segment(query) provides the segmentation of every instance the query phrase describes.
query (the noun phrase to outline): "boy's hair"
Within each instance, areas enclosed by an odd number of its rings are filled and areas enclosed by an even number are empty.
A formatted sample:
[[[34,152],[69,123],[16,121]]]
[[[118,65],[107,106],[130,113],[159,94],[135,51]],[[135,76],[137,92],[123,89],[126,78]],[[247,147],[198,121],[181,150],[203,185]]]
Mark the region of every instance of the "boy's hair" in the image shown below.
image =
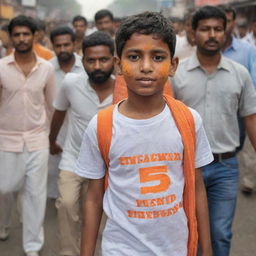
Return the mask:
[[[33,35],[35,33],[37,29],[37,25],[35,21],[30,17],[28,17],[24,15],[20,15],[18,16],[17,16],[11,20],[8,26],[8,29],[10,36],[12,32],[14,28],[14,27],[19,26],[23,26],[28,27],[31,31]]]
[[[105,17],[108,17],[112,20],[110,21],[114,21],[114,18],[112,12],[111,12],[107,9],[101,9],[103,10],[98,10],[100,11],[96,12],[95,17],[94,16],[95,22],[96,22],[101,19]]]
[[[134,15],[129,17],[122,22],[116,34],[116,49],[118,57],[121,58],[122,52],[126,42],[130,39],[132,35],[136,33],[146,35],[151,35],[155,36],[160,39],[168,45],[170,50],[171,58],[174,56],[175,50],[176,40],[176,36],[171,22],[159,13],[155,12],[145,12],[140,14]]]
[[[73,26],[75,22],[79,21],[83,21],[85,26],[87,26],[88,23],[86,18],[84,16],[78,15],[74,17],[72,21]]]
[[[75,34],[73,30],[69,27],[65,26],[61,26],[56,28],[51,32],[50,37],[50,39],[52,43],[54,42],[54,38],[61,35],[67,35],[67,34],[71,36],[71,39],[73,43],[75,40]]]
[[[85,53],[85,49],[90,47],[97,46],[101,45],[106,46],[109,48],[111,54],[114,55],[114,42],[112,38],[106,33],[101,31],[97,31],[93,33],[85,38],[83,42],[82,48],[83,54]]]
[[[219,8],[225,13],[232,13],[233,19],[234,21],[236,18],[236,11],[232,6],[228,5],[220,5]]]
[[[199,21],[201,20],[213,18],[219,19],[223,19],[224,27],[225,30],[226,28],[226,24],[227,22],[225,13],[219,8],[214,6],[204,6],[196,11],[193,16],[192,21],[192,29],[195,30],[197,29]]]

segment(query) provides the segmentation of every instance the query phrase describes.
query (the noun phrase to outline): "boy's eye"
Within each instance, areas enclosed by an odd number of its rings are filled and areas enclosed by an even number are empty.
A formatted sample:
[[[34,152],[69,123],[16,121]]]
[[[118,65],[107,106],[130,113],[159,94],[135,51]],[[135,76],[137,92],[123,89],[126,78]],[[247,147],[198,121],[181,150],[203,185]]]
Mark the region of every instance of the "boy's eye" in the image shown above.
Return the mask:
[[[155,61],[158,61],[159,62],[164,60],[166,58],[163,56],[157,55],[153,57],[154,62]]]
[[[128,59],[132,61],[136,61],[140,58],[139,57],[138,55],[130,55],[129,54]]]

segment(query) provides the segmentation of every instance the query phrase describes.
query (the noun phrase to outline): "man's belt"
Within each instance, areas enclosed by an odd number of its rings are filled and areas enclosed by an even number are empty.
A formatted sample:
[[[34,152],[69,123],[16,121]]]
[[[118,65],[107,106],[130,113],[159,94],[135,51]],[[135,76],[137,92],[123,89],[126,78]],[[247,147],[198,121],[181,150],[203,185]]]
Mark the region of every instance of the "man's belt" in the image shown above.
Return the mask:
[[[235,156],[236,154],[236,152],[227,152],[225,153],[216,154],[214,152],[213,155],[214,159],[212,163],[221,162],[221,160],[223,160],[231,158]]]

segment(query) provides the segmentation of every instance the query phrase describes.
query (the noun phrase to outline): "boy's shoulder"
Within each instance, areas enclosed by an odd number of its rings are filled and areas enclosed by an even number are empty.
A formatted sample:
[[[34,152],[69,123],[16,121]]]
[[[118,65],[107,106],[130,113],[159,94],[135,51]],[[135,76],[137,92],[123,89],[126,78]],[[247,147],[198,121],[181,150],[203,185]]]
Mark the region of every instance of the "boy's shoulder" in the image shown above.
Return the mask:
[[[114,120],[114,118],[116,118],[120,115],[116,115],[118,114],[118,109],[117,105],[119,104],[114,104],[116,105],[112,105],[100,111],[99,112],[99,113],[94,116],[89,125],[91,130],[92,128],[97,134],[98,124],[98,118],[99,114],[103,113],[105,114],[112,115],[111,119],[109,120]],[[195,130],[197,131],[201,126],[202,124],[202,119],[199,113],[194,109],[186,106],[188,110],[192,114],[195,126]],[[106,122],[101,122],[103,123],[99,125],[104,125],[105,127],[109,125],[113,125],[113,122],[108,124],[104,123]],[[172,116],[171,113],[171,109],[170,112],[170,116]],[[105,112],[105,113],[103,112],[104,110]],[[176,99],[175,101],[177,101]]]

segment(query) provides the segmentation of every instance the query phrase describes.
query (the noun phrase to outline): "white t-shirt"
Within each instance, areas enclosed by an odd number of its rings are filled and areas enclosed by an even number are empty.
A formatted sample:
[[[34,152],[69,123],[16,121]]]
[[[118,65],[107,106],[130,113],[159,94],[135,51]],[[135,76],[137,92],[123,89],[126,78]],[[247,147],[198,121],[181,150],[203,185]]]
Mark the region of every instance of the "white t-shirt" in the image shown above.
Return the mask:
[[[103,235],[102,250],[103,255],[116,255],[129,256],[133,255],[146,256],[187,256],[187,242],[188,236],[187,219],[183,207],[183,197],[184,181],[182,165],[183,151],[183,146],[180,134],[169,109],[167,105],[160,114],[146,120],[134,120],[119,113],[116,106],[113,113],[113,133],[109,156],[110,160],[109,173],[109,186],[104,196],[103,207],[108,219]],[[80,176],[92,179],[98,179],[105,176],[105,166],[98,148],[96,131],[97,127],[97,117],[93,117],[85,133],[75,171]],[[202,124],[202,120],[197,112],[191,109],[194,117],[196,129],[196,146],[195,165],[197,169],[211,162],[213,158]]]
[[[59,89],[58,93],[53,105],[57,109],[61,111],[69,110],[68,123],[69,121],[67,133],[63,149],[62,156],[59,167],[62,171],[63,170],[74,172],[75,162],[78,156],[82,140],[83,134],[93,116],[100,110],[112,104],[113,94],[109,95],[104,101],[100,103],[98,96],[94,89],[90,86],[87,74],[84,72],[78,74],[72,73],[68,73],[65,77],[63,81],[62,85]]]
[[[59,64],[57,56],[54,56],[50,61],[53,66],[54,66],[56,81],[57,92],[59,91],[65,76],[66,76],[67,72],[66,74],[61,68]],[[68,115],[69,113],[67,111],[66,116],[62,125],[57,138],[57,143],[63,146],[65,141],[67,131],[68,123]],[[74,52],[75,62],[70,71],[72,73],[84,73],[85,71],[82,62],[81,57],[75,53]]]

